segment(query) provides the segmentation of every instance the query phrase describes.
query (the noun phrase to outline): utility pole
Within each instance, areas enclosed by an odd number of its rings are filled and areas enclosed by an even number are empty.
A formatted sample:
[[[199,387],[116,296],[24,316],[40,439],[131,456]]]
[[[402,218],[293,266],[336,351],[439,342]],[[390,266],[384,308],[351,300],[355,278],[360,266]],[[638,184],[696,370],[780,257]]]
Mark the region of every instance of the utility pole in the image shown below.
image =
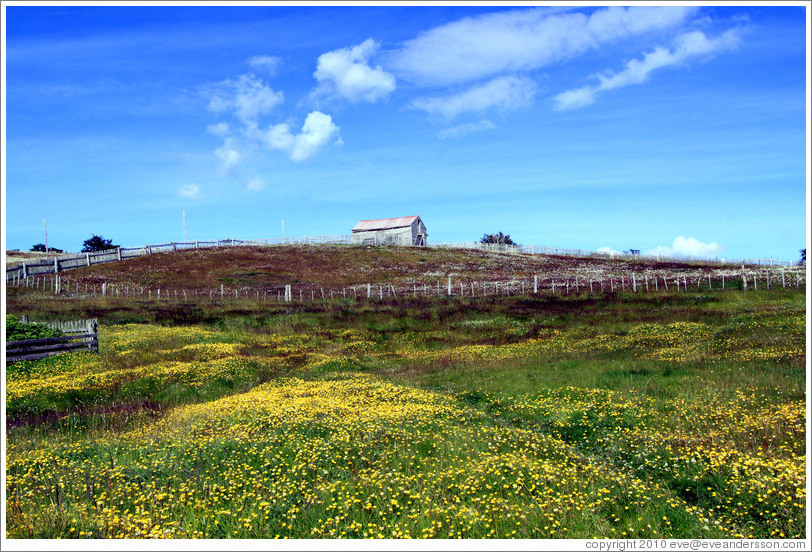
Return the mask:
[[[43,223],[45,238],[45,244],[46,260],[48,257],[48,246],[47,229],[46,220],[47,219],[43,218]]]

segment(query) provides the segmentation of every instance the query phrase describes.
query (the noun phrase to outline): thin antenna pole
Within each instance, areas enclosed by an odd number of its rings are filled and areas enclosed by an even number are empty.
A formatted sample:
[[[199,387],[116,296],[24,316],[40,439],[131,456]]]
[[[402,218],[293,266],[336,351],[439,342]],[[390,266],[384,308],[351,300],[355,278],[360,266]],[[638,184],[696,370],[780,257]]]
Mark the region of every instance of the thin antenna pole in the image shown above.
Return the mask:
[[[47,229],[46,220],[47,219],[43,218],[43,223],[45,238],[46,260],[48,257],[48,250],[49,252],[48,244]]]

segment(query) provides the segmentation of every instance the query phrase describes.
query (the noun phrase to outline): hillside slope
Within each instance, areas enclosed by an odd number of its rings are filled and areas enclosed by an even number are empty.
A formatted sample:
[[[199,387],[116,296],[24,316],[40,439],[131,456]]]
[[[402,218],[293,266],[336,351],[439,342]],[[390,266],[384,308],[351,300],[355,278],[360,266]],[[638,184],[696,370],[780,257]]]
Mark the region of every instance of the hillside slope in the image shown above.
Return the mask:
[[[541,280],[606,280],[613,278],[630,280],[633,272],[640,278],[686,278],[689,283],[709,275],[740,276],[740,270],[735,267],[666,262],[658,263],[542,255],[514,254],[463,249],[346,246],[340,245],[288,245],[271,247],[253,246],[224,247],[161,253],[118,262],[75,269],[63,273],[63,277],[77,284],[157,287],[164,289],[204,290],[218,288],[222,285],[232,289],[255,290],[272,290],[288,284],[301,288],[362,285],[367,283],[409,287],[445,282],[449,276],[456,282],[484,282],[531,281],[535,275]]]

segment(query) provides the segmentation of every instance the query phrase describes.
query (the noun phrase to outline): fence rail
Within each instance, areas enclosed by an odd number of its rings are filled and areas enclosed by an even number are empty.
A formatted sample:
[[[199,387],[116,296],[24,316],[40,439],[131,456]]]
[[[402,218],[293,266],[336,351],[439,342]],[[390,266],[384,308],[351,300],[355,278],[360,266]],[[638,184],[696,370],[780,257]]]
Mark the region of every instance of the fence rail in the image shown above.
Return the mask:
[[[98,324],[96,319],[63,322],[45,322],[41,324],[63,331],[66,335],[58,337],[21,340],[6,342],[6,364],[28,360],[36,360],[63,353],[84,350],[98,352]],[[28,323],[27,317],[23,317],[23,322]]]
[[[186,242],[173,242],[158,244],[151,244],[138,247],[120,247],[104,251],[86,253],[74,256],[62,255],[53,259],[28,262],[6,268],[6,282],[14,282],[33,276],[57,273],[64,270],[123,260],[158,253],[191,249],[233,246],[272,246],[296,244],[342,244],[347,245],[351,243],[351,235],[325,235],[284,238],[274,238],[255,240],[242,240],[232,239]],[[769,259],[708,259],[674,256],[669,257],[613,252],[607,253],[576,249],[567,249],[538,246],[487,244],[476,242],[460,242],[452,243],[430,242],[426,247],[435,248],[460,248],[512,254],[535,255],[553,255],[614,260],[661,262],[679,262],[710,266],[795,266],[794,262]]]
[[[617,267],[609,267],[608,271],[581,271],[576,269],[519,275],[510,279],[476,278],[449,275],[410,278],[391,283],[347,283],[340,287],[326,286],[315,283],[288,285],[278,284],[255,287],[247,286],[232,288],[222,284],[217,288],[186,288],[181,280],[167,287],[132,285],[113,282],[94,283],[64,276],[29,278],[16,284],[45,293],[63,297],[93,298],[127,298],[160,302],[175,301],[191,302],[209,301],[221,304],[225,301],[287,302],[318,301],[333,299],[368,299],[404,296],[431,296],[542,295],[601,294],[621,292],[647,293],[652,292],[716,292],[728,290],[754,291],[806,287],[806,270],[801,267],[787,269],[780,267],[723,268],[663,269],[616,271]]]

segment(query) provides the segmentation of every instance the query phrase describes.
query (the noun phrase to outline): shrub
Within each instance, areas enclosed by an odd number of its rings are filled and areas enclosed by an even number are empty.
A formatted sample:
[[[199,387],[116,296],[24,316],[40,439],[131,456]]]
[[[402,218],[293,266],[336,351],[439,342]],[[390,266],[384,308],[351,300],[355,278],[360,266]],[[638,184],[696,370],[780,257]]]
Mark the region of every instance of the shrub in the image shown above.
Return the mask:
[[[20,322],[16,316],[12,315],[6,315],[6,341],[18,341],[20,340],[46,338],[63,336],[63,332],[59,330],[51,328],[43,324],[35,323],[26,323]]]

